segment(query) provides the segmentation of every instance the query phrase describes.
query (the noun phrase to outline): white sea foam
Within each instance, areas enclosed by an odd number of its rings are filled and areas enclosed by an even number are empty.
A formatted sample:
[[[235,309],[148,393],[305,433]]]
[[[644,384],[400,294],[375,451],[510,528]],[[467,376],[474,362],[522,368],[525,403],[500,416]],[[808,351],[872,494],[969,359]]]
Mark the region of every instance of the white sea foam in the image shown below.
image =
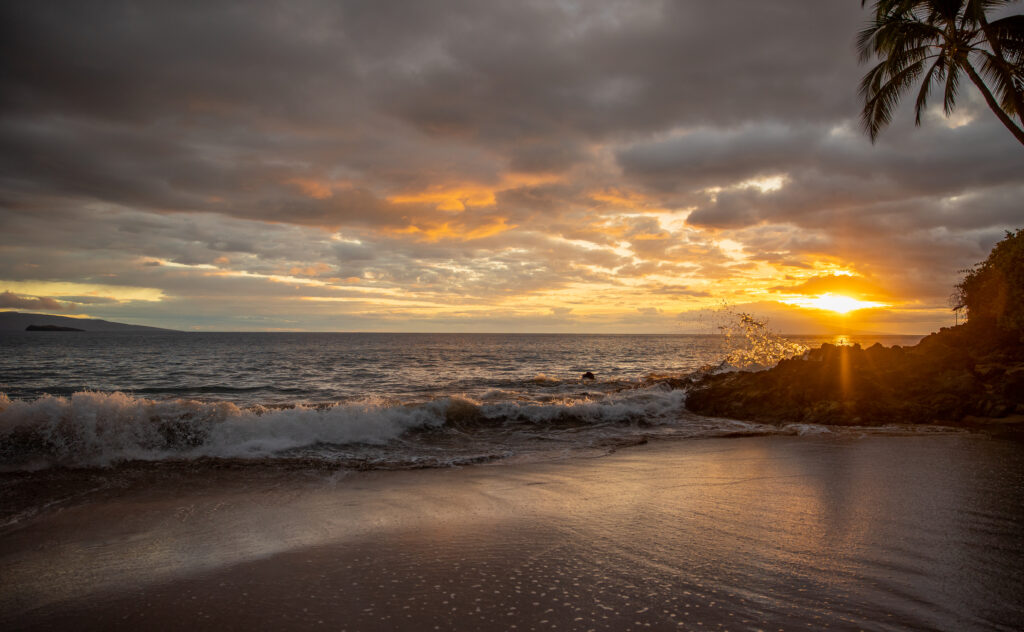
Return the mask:
[[[506,402],[483,405],[480,410],[485,417],[538,424],[574,421],[591,424],[604,423],[628,423],[635,422],[658,423],[675,419],[684,409],[685,391],[658,388],[622,391],[594,400],[561,401],[549,404],[524,404],[513,402]]]
[[[461,429],[522,424],[536,425],[564,423],[587,425],[634,423],[664,423],[676,418],[683,409],[685,394],[681,391],[655,388],[625,391],[593,400],[569,400],[553,403],[507,401],[483,403],[462,397],[449,397],[412,405],[398,405],[378,398],[323,407],[298,406],[281,409],[242,409],[230,403],[208,403],[184,399],[157,401],[120,393],[80,392],[68,397],[44,396],[32,401],[14,400],[0,394],[0,465],[9,469],[53,466],[105,466],[128,460],[192,459],[201,457],[246,458],[268,457],[288,450],[319,445],[385,445],[413,430],[439,429],[447,425]]]
[[[798,423],[782,425],[782,431],[792,433],[801,436],[809,435],[832,434],[833,432],[829,427],[815,424]]]
[[[182,399],[156,401],[118,393],[79,392],[69,397],[45,396],[32,401],[0,400],[0,462],[18,467],[31,463],[61,465],[107,465],[128,459],[155,460],[167,458],[230,457],[261,457],[288,449],[322,443],[347,444],[383,444],[414,428],[441,427],[450,401],[440,400],[413,407],[391,406],[374,400],[322,408],[297,407],[272,410],[243,410],[230,403],[207,403]]]

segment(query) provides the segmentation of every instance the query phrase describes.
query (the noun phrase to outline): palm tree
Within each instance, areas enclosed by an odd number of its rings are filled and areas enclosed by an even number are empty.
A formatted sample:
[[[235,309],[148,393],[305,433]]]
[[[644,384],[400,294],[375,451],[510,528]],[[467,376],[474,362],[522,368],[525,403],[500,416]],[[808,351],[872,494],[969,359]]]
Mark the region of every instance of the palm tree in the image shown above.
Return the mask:
[[[881,61],[867,73],[861,82],[860,91],[865,100],[861,119],[873,143],[882,128],[889,123],[900,97],[921,77],[921,83],[915,103],[915,124],[920,125],[932,86],[942,84],[944,112],[949,115],[955,108],[962,73],[966,75],[981,93],[989,107],[1008,130],[1024,145],[1024,129],[1013,119],[1014,115],[1024,124],[1024,15],[1013,15],[989,22],[986,12],[1015,0],[876,0],[874,19],[858,36],[858,48],[863,62],[877,56]],[[995,94],[986,81],[992,84]]]
[[[1009,112],[1016,112],[1018,118],[1024,123],[1024,15],[1016,15],[997,20],[995,24],[990,24],[987,19],[986,10],[1008,4],[1006,0],[999,1],[987,0],[970,0],[965,8],[965,15],[979,25],[992,51],[991,63],[987,66],[989,73],[997,76],[997,82],[1003,99],[1002,108]],[[1009,48],[1010,60],[1004,52],[1004,48]]]

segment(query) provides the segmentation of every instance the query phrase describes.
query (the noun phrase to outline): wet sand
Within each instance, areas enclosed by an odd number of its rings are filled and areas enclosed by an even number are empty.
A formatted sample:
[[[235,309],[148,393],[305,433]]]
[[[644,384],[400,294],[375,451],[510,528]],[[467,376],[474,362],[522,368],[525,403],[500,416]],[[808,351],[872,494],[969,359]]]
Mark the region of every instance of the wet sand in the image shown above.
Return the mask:
[[[600,458],[420,471],[343,473],[159,468],[94,475],[52,473],[1,478],[7,526],[0,530],[0,629],[642,630],[655,629],[1022,629],[1024,622],[1024,443],[966,435],[902,437],[765,437],[653,443]],[[35,514],[25,509],[25,494],[51,505]]]

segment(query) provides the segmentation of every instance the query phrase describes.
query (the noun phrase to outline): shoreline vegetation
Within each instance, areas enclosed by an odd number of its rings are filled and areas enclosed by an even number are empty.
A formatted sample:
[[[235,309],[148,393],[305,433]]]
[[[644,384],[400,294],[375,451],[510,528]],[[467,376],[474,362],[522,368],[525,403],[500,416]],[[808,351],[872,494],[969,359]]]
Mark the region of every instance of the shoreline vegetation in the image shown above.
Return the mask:
[[[873,345],[868,348],[824,344],[797,357],[781,360],[774,368],[757,372],[744,371],[701,375],[688,383],[687,409],[698,414],[769,423],[807,423],[833,425],[936,424],[974,426],[1011,426],[1024,430],[1024,230],[1016,230],[996,245],[988,259],[969,270],[954,294],[955,309],[966,309],[967,323],[935,332],[911,347]]]

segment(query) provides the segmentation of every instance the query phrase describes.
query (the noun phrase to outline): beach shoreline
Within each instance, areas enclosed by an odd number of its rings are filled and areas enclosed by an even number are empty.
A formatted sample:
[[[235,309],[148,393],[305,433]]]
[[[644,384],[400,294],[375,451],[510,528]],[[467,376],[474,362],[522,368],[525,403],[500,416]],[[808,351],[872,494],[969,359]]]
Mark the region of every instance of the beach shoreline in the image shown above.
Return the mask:
[[[6,629],[244,629],[552,629],[753,629],[768,625],[782,627],[987,629],[1024,624],[1023,461],[1017,442],[961,433],[925,436],[765,437],[654,442],[598,458],[409,471],[335,472],[215,471],[135,476],[30,517],[0,532],[0,560],[7,576],[0,594],[0,623]]]

